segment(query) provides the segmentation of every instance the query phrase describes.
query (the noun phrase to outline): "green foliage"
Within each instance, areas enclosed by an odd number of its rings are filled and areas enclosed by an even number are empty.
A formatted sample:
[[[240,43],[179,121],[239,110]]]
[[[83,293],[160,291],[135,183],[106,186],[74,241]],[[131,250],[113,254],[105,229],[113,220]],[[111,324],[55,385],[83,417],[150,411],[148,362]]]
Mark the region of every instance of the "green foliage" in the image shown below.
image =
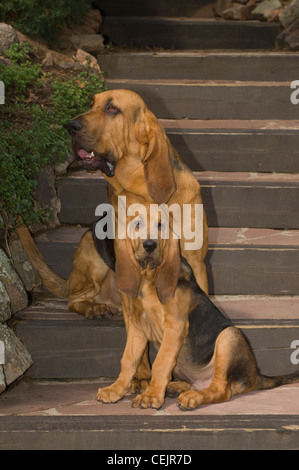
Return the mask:
[[[40,64],[34,64],[30,59],[30,48],[26,45],[18,48],[15,46],[6,53],[12,62],[10,66],[0,65],[0,79],[5,83],[5,105],[0,106],[1,117],[0,122],[0,213],[5,221],[9,220],[9,225],[14,226],[20,214],[27,225],[38,221],[43,222],[47,214],[35,209],[33,194],[37,184],[37,177],[41,168],[48,164],[55,164],[63,162],[69,150],[70,142],[68,134],[64,126],[69,119],[89,108],[93,95],[104,90],[103,78],[89,69],[68,80],[57,78],[52,74],[43,74]]]
[[[33,35],[37,35],[49,40],[55,39],[57,32],[61,26],[66,26],[70,21],[73,25],[82,19],[82,15],[87,12],[90,7],[89,1],[83,0],[57,0],[54,2],[51,0],[2,0],[0,3],[0,21],[5,22],[13,23],[15,28],[21,31],[25,34]]]

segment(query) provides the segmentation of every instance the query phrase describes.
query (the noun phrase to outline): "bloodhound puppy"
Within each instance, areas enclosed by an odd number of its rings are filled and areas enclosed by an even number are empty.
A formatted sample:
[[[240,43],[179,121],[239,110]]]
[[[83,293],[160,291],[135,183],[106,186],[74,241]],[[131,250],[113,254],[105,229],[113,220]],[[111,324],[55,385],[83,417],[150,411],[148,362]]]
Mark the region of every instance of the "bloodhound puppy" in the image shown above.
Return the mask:
[[[127,341],[121,362],[121,371],[117,381],[110,386],[98,390],[97,400],[106,403],[118,402],[127,392],[149,341],[153,342],[158,352],[152,367],[152,375],[148,388],[134,398],[131,406],[145,408],[160,408],[163,404],[166,391],[178,396],[178,407],[183,410],[193,410],[201,405],[226,401],[235,395],[254,390],[270,389],[282,385],[299,381],[299,372],[283,376],[269,377],[259,374],[254,356],[242,332],[216,308],[199,286],[187,261],[180,254],[179,240],[173,237],[163,238],[163,224],[149,217],[149,209],[144,219],[141,214],[135,222],[135,229],[147,225],[146,236],[130,237],[116,242],[116,274],[118,287],[127,299]],[[157,223],[157,239],[151,238],[148,228]],[[179,380],[171,383],[172,376]]]

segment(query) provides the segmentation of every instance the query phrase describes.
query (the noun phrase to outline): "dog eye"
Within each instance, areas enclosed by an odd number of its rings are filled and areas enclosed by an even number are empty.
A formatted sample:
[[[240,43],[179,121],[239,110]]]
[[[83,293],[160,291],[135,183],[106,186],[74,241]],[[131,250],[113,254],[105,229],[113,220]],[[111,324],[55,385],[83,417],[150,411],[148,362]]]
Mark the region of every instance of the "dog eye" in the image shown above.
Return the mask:
[[[107,105],[105,110],[110,114],[111,114],[115,115],[119,113],[120,111],[117,107],[111,104],[109,104]]]
[[[157,226],[159,231],[163,228],[163,224],[160,222],[159,221]]]

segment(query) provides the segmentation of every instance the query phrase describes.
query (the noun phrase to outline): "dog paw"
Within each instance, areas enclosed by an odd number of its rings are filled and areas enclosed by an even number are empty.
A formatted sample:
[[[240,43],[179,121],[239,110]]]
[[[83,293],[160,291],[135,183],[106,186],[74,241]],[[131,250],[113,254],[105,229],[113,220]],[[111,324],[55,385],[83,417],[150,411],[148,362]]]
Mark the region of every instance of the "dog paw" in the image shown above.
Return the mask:
[[[141,394],[145,393],[148,388],[150,383],[150,379],[140,379],[134,378],[131,383],[130,390],[131,393],[134,394],[138,392]]]
[[[202,403],[201,396],[200,392],[196,391],[187,391],[180,394],[177,401],[177,406],[183,411],[191,411],[199,407]]]
[[[88,307],[85,312],[85,317],[88,319],[95,319],[99,318],[108,319],[112,317],[112,313],[109,307],[105,304],[95,304]]]
[[[125,393],[116,386],[112,385],[111,386],[103,388],[98,389],[97,398],[97,400],[102,402],[105,403],[114,403],[118,401],[123,397]]]
[[[146,393],[142,394],[139,394],[132,402],[132,407],[135,408],[151,408],[160,409],[164,402],[164,397],[161,398],[160,396],[151,394],[152,393]]]
[[[176,397],[183,392],[190,390],[190,384],[186,382],[182,381],[173,381],[172,383],[171,381],[167,387],[166,393],[167,395],[168,396],[172,398]]]

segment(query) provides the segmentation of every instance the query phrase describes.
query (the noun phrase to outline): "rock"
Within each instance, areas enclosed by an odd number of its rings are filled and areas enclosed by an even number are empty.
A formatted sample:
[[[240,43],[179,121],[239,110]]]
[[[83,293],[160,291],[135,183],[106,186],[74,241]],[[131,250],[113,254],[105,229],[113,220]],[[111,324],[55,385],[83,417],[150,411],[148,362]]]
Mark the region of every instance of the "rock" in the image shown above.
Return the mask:
[[[4,323],[5,322],[11,318],[10,301],[10,299],[6,289],[2,281],[0,281],[0,323]]]
[[[268,21],[270,16],[271,16],[273,11],[282,8],[282,3],[278,0],[265,0],[256,6],[252,12],[252,18],[264,21]]]
[[[60,225],[58,214],[61,208],[59,199],[58,199],[55,186],[56,184],[56,179],[54,170],[49,164],[41,169],[37,179],[37,187],[34,194],[34,197],[36,201],[36,205],[38,209],[42,209],[47,211],[51,211],[51,214],[49,218],[46,223],[47,227],[54,228]]]
[[[5,376],[4,377],[3,367],[0,362],[0,394],[6,389]]]
[[[19,42],[16,31],[15,31],[13,27],[5,23],[0,23],[0,51],[4,51],[6,50],[12,45]]]
[[[96,58],[94,56],[79,48],[77,51],[75,58],[77,62],[78,62],[85,66],[89,64],[91,68],[95,69],[100,73],[101,73],[101,69],[98,63]]]
[[[282,49],[286,50],[295,51],[299,50],[299,17],[292,25],[287,28],[276,38],[276,42],[278,46]]]
[[[6,290],[10,300],[10,308],[12,313],[15,313],[25,308],[28,303],[28,299],[27,294],[21,281],[19,277],[13,268],[12,264],[3,249],[0,249],[0,280],[3,284]]]
[[[10,249],[14,267],[22,281],[25,287],[28,292],[33,290],[37,286],[41,285],[41,280],[39,275],[35,268],[32,266],[30,261],[19,239],[12,239],[10,242]]]
[[[66,174],[67,172],[67,170],[70,165],[74,160],[74,155],[70,153],[66,155],[66,161],[60,164],[55,166],[55,174],[58,176],[62,176]]]
[[[299,17],[299,0],[293,0],[289,5],[285,7],[279,15],[279,19],[284,28],[286,28],[292,25]]]
[[[99,34],[89,34],[87,35],[73,35],[72,34],[71,39],[73,46],[88,52],[92,54],[96,53],[103,49],[104,49],[104,38]]]
[[[221,16],[224,11],[229,9],[233,7],[233,1],[231,0],[217,0],[215,8],[215,11],[216,15]]]
[[[0,327],[0,341],[4,346],[4,360],[3,371],[5,379],[6,387],[18,378],[23,375],[26,370],[31,366],[33,362],[31,357],[25,347],[10,328],[7,325],[3,324]]]
[[[255,4],[250,4],[248,5],[244,5],[236,6],[232,8],[225,10],[222,15],[225,19],[230,20],[247,20],[252,19],[252,12],[255,7]]]

